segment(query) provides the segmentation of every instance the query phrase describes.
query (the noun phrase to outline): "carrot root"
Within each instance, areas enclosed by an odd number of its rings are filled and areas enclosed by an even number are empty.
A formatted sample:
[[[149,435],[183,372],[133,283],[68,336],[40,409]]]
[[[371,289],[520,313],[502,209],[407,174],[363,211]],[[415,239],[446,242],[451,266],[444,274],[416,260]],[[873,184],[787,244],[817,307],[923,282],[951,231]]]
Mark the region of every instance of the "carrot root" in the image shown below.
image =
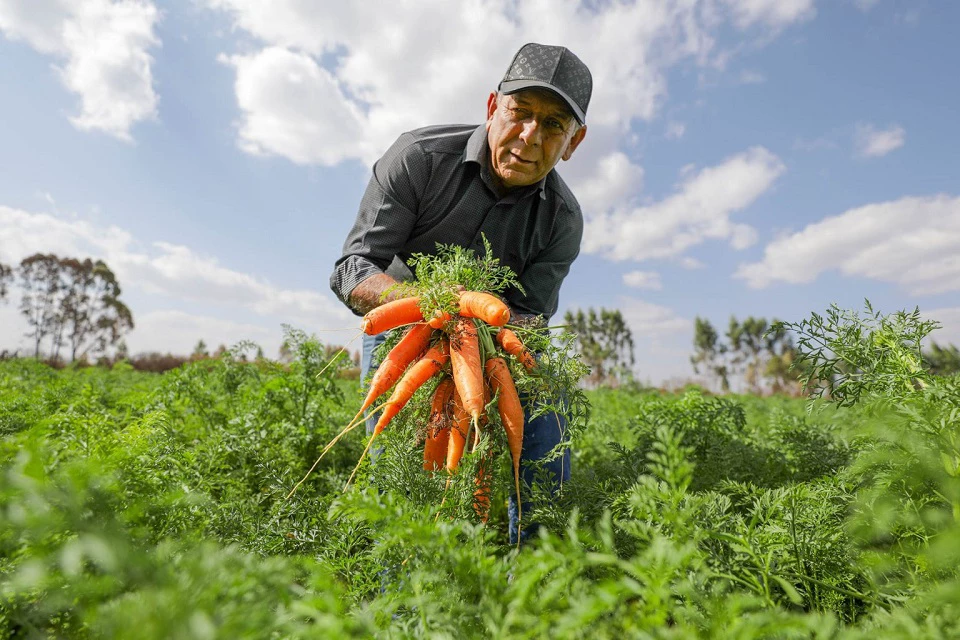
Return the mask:
[[[374,335],[400,326],[425,321],[419,306],[419,297],[414,296],[390,301],[372,309],[364,315],[361,327],[362,331],[369,335]]]
[[[522,507],[519,481],[520,461],[522,450],[524,427],[524,414],[517,390],[505,361],[500,357],[488,359],[485,368],[492,390],[497,393],[497,405],[502,424],[506,433],[513,464],[515,488],[518,513],[518,541],[522,514]]]

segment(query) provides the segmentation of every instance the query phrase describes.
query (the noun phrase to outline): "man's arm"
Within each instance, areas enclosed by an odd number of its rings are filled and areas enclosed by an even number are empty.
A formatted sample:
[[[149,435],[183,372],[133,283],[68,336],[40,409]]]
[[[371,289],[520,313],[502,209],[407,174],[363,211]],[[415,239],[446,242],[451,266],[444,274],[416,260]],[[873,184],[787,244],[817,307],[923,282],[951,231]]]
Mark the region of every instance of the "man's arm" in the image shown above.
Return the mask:
[[[394,278],[386,274],[376,274],[362,281],[353,289],[348,298],[348,304],[353,310],[361,314],[365,314],[383,303],[400,297],[394,292],[383,295],[388,289],[398,283]]]
[[[385,273],[409,237],[415,225],[422,192],[429,175],[428,162],[411,134],[403,134],[374,166],[373,173],[360,204],[356,220],[345,242],[342,256],[335,265],[330,280],[331,287],[341,301],[360,316],[382,303],[381,294],[397,281]]]

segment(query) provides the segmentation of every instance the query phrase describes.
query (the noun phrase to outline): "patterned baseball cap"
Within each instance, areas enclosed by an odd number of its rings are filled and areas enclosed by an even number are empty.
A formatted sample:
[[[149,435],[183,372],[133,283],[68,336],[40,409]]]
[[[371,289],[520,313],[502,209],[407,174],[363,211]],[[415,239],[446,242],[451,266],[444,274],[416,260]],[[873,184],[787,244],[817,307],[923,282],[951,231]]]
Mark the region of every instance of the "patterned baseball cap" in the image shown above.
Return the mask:
[[[498,88],[501,93],[510,94],[525,89],[536,87],[548,89],[559,95],[570,107],[579,123],[585,123],[585,114],[592,94],[592,76],[586,65],[566,47],[528,43],[519,50],[512,61]]]

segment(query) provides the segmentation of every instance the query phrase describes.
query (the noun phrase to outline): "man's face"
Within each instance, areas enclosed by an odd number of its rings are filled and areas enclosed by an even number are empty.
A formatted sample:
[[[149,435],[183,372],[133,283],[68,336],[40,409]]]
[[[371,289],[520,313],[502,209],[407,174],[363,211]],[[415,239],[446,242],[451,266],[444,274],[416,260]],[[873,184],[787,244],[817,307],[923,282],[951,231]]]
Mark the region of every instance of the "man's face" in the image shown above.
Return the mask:
[[[505,188],[521,187],[536,183],[545,177],[561,159],[568,160],[582,140],[586,132],[586,126],[578,127],[575,119],[561,99],[547,91],[525,90],[512,94],[499,96],[495,91],[488,99],[486,128],[493,172]]]

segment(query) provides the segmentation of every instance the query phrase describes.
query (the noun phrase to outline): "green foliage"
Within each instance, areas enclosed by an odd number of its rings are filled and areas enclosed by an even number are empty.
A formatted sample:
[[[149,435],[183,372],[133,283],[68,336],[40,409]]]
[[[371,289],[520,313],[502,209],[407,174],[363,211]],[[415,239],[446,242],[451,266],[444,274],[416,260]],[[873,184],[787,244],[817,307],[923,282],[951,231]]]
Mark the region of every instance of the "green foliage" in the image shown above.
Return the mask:
[[[864,312],[843,310],[832,304],[824,316],[815,313],[798,323],[777,322],[773,328],[791,330],[797,334],[801,353],[796,361],[798,366],[808,365],[800,380],[806,388],[812,388],[814,397],[828,395],[840,406],[853,406],[865,395],[895,397],[910,396],[929,381],[929,373],[922,367],[921,342],[940,325],[935,321],[922,319],[918,308],[912,312],[900,311],[888,316],[874,310],[866,300]]]
[[[416,275],[416,283],[403,283],[397,286],[406,295],[419,295],[421,300],[420,305],[426,317],[432,317],[435,313],[446,312],[452,315],[458,310],[457,293],[461,289],[469,291],[481,291],[500,294],[511,288],[524,293],[517,277],[509,267],[501,265],[493,253],[490,245],[484,235],[483,240],[484,251],[480,256],[472,250],[455,245],[437,244],[436,252],[429,254],[414,254],[408,263]]]
[[[695,390],[677,396],[603,388],[566,399],[580,424],[571,436],[574,474],[555,500],[541,500],[527,517],[542,524],[537,538],[519,550],[506,543],[506,509],[510,471],[501,433],[493,427],[478,451],[495,453],[496,486],[489,523],[480,524],[472,510],[473,475],[482,453],[468,455],[453,480],[422,470],[416,442],[430,388],[415,397],[409,414],[384,434],[384,450],[375,466],[365,465],[353,489],[341,490],[364,445],[361,433],[349,433],[289,500],[284,496],[351,416],[361,394],[355,382],[339,379],[324,344],[288,328],[289,364],[257,360],[254,345],[239,344],[218,359],[202,359],[160,376],[123,368],[52,370],[33,361],[0,361],[0,637],[129,637],[131,628],[141,637],[357,637],[942,638],[960,635],[960,378],[936,376],[913,366],[915,321],[872,314],[875,339],[858,315],[838,313],[830,329],[830,350],[801,351],[818,372],[841,367],[835,353],[856,354],[836,375],[853,376],[831,404],[809,413],[801,399],[729,395],[718,399]],[[558,353],[542,362],[549,375],[520,378],[527,390],[548,397],[577,373]]]

